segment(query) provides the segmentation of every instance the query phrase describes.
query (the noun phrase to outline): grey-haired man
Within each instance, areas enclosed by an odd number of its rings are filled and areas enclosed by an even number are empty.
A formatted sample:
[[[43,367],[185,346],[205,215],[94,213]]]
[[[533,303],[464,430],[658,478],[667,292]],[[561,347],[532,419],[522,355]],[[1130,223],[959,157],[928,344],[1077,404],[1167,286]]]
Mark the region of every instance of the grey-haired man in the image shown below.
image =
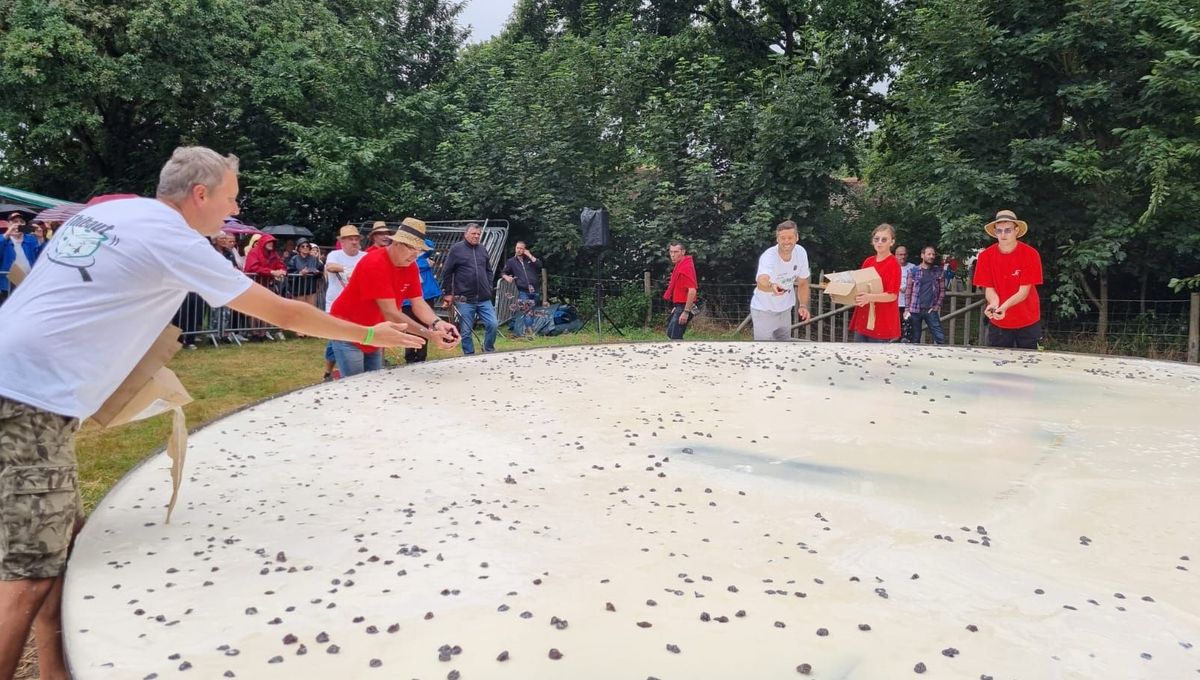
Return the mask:
[[[60,605],[63,574],[73,536],[83,517],[73,440],[80,421],[94,414],[125,378],[165,327],[188,292],[196,291],[213,307],[226,306],[276,325],[310,335],[388,346],[420,346],[423,340],[403,332],[403,325],[385,322],[369,328],[330,317],[310,305],[281,298],[247,278],[213,249],[206,238],[218,234],[226,217],[238,214],[237,159],[202,147],[179,147],[161,170],[156,199],[136,198],[110,201],[84,209],[62,225],[39,264],[0,310],[0,353],[7,358],[0,376],[0,501],[3,541],[0,545],[0,678],[12,677],[31,626],[35,630],[42,678],[68,678],[62,654]]]

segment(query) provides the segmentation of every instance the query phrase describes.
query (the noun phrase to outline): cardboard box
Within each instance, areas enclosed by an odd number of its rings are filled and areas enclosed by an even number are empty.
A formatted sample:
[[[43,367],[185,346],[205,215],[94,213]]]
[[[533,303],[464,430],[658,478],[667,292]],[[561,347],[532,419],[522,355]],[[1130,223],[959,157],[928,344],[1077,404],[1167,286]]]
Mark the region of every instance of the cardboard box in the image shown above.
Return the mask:
[[[829,273],[824,275],[828,281],[824,290],[834,303],[845,305],[854,305],[856,296],[861,293],[879,293],[883,292],[882,282],[875,268],[865,268],[859,270]],[[876,303],[870,303],[866,328],[874,329],[876,321]]]
[[[104,428],[113,427],[147,418],[169,411],[173,412],[172,431],[167,444],[166,451],[171,460],[172,493],[168,505],[166,522],[169,522],[178,496],[186,454],[187,434],[186,421],[181,407],[193,401],[178,377],[164,365],[180,350],[179,337],[180,329],[172,325],[168,325],[127,377],[91,419]]]
[[[875,268],[866,268],[859,270],[829,273],[824,275],[828,281],[824,290],[825,294],[829,295],[833,302],[844,305],[854,305],[856,296],[860,293],[878,293],[883,292],[882,282]]]

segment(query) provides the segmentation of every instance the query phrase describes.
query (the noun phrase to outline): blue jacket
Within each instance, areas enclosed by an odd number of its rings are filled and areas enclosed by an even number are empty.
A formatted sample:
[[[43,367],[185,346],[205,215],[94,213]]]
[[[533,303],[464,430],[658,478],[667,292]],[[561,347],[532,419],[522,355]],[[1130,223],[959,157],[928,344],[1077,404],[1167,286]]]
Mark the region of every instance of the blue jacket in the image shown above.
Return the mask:
[[[488,253],[483,245],[472,246],[465,241],[460,241],[450,248],[442,270],[442,285],[447,294],[463,298],[463,302],[480,302],[492,300],[493,292]]]
[[[17,260],[15,244],[10,238],[4,238],[3,243],[0,247],[0,291],[8,291],[10,287],[7,273],[11,270]],[[21,245],[31,266],[35,263],[42,249],[41,244],[31,235],[25,235]]]
[[[434,298],[442,297],[442,290],[432,270],[432,266],[429,257],[431,250],[423,252],[419,255],[416,261],[420,274],[422,289],[422,297],[427,300]],[[426,239],[425,242],[428,247],[432,249],[435,245],[433,241]],[[408,300],[403,303],[405,307],[411,306]]]

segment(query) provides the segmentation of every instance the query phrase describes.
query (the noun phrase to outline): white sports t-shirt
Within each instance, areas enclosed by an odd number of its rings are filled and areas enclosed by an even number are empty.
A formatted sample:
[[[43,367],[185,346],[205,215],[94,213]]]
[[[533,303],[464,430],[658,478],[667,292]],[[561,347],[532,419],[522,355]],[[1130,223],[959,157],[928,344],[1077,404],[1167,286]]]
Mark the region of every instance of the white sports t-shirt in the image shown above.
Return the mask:
[[[795,286],[797,280],[808,279],[811,275],[806,251],[802,246],[796,245],[792,252],[790,261],[783,261],[779,253],[778,246],[771,246],[760,256],[756,278],[765,274],[769,276],[772,283],[787,290],[787,294],[777,295],[755,289],[751,303],[751,309],[770,312],[783,312],[792,309],[796,303]]]
[[[81,211],[58,229],[23,284],[0,310],[0,358],[0,395],[47,411],[81,419],[91,416],[119,386],[174,316],[188,291],[198,292],[212,307],[223,306],[249,288],[252,282],[214,249],[206,238],[189,226],[176,210],[154,199],[136,198],[105,202]]]
[[[325,302],[325,309],[327,313],[331,310],[333,303],[345,288],[355,267],[366,254],[364,250],[360,250],[355,256],[351,257],[342,250],[334,250],[327,255],[326,264],[339,264],[345,269],[340,275],[326,271],[327,284]]]

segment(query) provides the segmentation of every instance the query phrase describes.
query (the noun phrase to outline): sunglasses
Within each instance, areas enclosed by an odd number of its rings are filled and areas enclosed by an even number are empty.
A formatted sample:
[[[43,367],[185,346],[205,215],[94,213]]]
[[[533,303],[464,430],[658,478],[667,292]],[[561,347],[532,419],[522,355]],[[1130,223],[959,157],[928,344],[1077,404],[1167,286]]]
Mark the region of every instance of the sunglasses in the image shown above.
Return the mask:
[[[1003,234],[1014,233],[1017,229],[1014,227],[993,227],[995,233],[999,234]]]
[[[876,236],[872,238],[872,242],[879,243],[886,243],[892,238],[888,236]]]

